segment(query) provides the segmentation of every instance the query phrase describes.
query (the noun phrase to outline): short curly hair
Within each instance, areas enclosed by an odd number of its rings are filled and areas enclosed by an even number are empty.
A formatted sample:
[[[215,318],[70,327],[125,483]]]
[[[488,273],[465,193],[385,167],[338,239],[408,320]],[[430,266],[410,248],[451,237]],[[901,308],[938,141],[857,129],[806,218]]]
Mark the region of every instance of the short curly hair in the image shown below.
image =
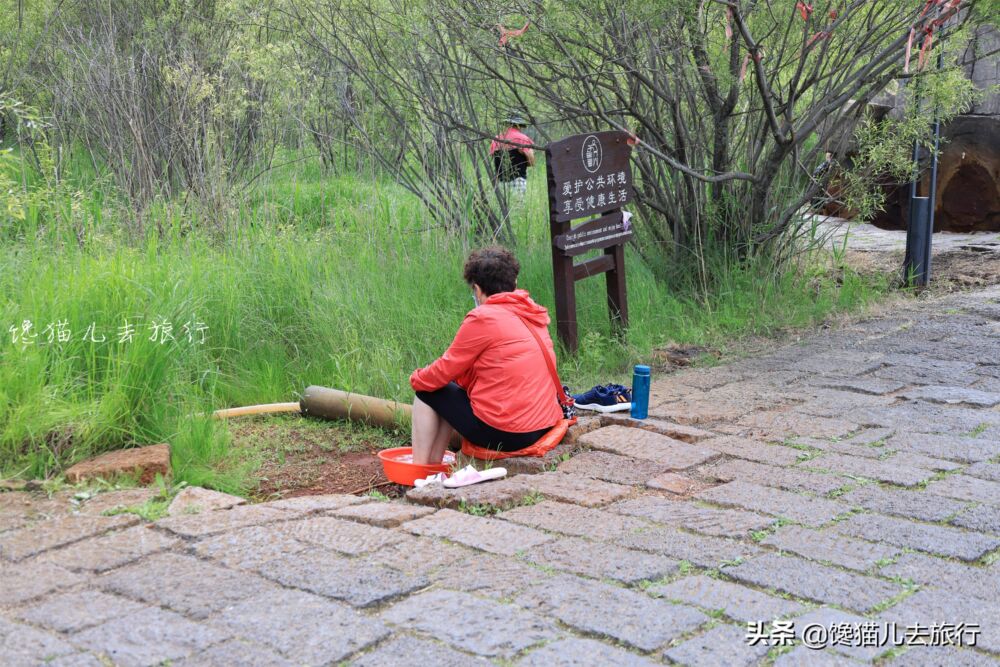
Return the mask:
[[[516,287],[516,281],[520,268],[520,264],[514,255],[508,250],[500,246],[492,246],[473,251],[465,262],[463,273],[465,281],[470,285],[475,284],[479,286],[487,296],[502,292],[513,291]]]

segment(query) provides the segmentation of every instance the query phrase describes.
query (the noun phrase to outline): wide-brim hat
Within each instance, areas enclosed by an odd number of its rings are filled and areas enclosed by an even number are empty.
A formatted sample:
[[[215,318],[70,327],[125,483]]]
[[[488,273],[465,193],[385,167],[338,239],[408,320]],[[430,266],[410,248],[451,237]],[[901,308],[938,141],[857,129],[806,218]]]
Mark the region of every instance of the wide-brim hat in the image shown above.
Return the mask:
[[[511,125],[528,125],[529,123],[525,118],[523,114],[516,112],[510,112],[506,118],[506,122]]]

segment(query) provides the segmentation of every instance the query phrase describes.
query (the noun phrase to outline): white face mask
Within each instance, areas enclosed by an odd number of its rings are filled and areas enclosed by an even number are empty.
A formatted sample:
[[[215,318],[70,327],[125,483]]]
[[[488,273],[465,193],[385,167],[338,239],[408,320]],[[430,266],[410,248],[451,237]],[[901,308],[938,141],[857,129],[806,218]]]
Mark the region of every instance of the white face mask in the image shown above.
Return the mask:
[[[473,295],[473,299],[475,306],[476,307],[478,307],[480,305],[478,300],[474,293]]]

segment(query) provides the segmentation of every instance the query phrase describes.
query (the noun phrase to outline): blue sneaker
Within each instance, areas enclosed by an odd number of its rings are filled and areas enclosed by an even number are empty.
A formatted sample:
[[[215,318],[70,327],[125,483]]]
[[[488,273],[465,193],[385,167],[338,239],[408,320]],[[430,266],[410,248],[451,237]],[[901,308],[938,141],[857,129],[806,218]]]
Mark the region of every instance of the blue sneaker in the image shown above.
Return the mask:
[[[605,413],[631,410],[631,390],[621,385],[599,385],[584,393],[573,396],[577,408],[596,411]]]

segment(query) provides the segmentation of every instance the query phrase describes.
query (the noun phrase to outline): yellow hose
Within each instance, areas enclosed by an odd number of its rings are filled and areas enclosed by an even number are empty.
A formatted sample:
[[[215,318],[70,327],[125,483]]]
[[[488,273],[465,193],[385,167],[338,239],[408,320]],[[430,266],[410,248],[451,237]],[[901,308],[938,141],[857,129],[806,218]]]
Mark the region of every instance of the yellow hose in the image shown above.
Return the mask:
[[[299,402],[287,402],[285,403],[278,403],[249,406],[217,410],[212,413],[213,418],[222,419],[233,417],[262,414],[285,413],[301,413],[301,407]]]

